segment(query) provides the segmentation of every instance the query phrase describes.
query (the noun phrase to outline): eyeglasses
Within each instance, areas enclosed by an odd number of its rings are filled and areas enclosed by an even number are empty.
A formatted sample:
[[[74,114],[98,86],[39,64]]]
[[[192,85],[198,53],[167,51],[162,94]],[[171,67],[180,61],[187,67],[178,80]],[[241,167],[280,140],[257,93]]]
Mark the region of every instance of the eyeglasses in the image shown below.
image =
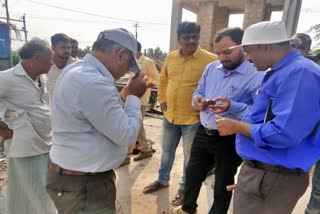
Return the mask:
[[[199,34],[186,34],[181,36],[183,40],[188,41],[192,39],[194,40],[198,40],[199,38]]]

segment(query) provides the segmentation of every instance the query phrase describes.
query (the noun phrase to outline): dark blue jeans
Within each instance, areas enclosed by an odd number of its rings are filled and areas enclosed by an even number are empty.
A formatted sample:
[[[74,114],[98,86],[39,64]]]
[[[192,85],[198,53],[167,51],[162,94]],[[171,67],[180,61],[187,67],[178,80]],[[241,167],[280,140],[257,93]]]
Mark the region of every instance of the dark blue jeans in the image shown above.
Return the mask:
[[[178,125],[170,123],[165,117],[163,120],[163,131],[162,146],[161,165],[160,165],[158,181],[163,184],[168,184],[170,179],[170,174],[173,164],[175,157],[176,149],[180,141],[182,136],[183,149],[184,159],[183,175],[181,180],[179,184],[181,189],[184,189],[185,181],[185,169],[187,164],[189,160],[192,143],[196,133],[198,127],[199,127],[200,123],[189,125]]]

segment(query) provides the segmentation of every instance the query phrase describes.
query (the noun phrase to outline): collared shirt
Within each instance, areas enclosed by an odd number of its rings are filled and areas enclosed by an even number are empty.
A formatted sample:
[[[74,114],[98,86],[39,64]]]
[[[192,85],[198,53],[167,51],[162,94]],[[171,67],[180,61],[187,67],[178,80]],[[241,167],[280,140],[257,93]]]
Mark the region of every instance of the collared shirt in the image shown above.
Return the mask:
[[[21,64],[19,64],[8,70],[0,72],[0,102],[1,110],[4,114],[2,119],[13,131],[13,138],[5,141],[9,144],[9,149],[7,152],[7,157],[27,157],[41,154],[48,153],[50,149],[52,141],[51,122],[51,116],[49,98],[48,92],[46,87],[47,79],[46,74],[40,75],[41,87],[33,80],[29,77]]]
[[[63,69],[69,65],[70,64],[76,61],[78,59],[75,59],[70,56],[65,67],[61,69],[59,69],[53,62],[53,64],[50,69],[47,75],[48,77],[48,81],[47,85],[50,97],[51,99],[52,97],[54,88],[57,80]]]
[[[162,67],[162,72],[161,70],[159,81],[158,100],[160,103],[167,102],[167,111],[163,114],[169,122],[180,125],[191,125],[199,122],[199,112],[194,109],[191,104],[192,98],[192,94],[196,88],[199,80],[207,64],[217,59],[215,55],[199,47],[191,57],[187,59],[182,58],[178,50],[169,53]]]
[[[142,72],[144,73],[148,83],[153,83],[157,86],[158,82],[159,73],[156,67],[155,62],[151,59],[143,55],[141,55],[138,60],[138,62]],[[151,88],[148,88],[145,93],[140,99],[141,99],[141,105],[144,106],[148,106],[149,101],[151,92]],[[134,75],[135,74],[131,72],[129,77],[133,77]]]
[[[260,86],[265,72],[258,72],[251,62],[245,61],[236,69],[228,73],[219,60],[208,65],[203,75],[199,81],[198,87],[193,94],[193,97],[200,97],[209,99],[213,99],[217,97],[225,97],[231,100],[231,104],[227,112],[221,113],[220,116],[238,120],[240,120],[249,109],[253,102],[257,90]],[[200,112],[200,119],[203,126],[210,129],[217,129],[215,118],[215,114],[207,107],[206,109]]]
[[[84,59],[76,62],[67,67],[61,74],[56,84],[53,97],[52,110],[53,144],[50,154],[51,160],[62,168],[85,172],[101,172],[110,170],[120,165],[125,158],[129,145],[134,143],[140,129],[141,123],[140,100],[137,96],[128,95],[124,110],[122,107],[120,97],[114,82],[114,78],[104,65],[91,54],[87,54]]]
[[[239,155],[246,160],[257,160],[268,164],[284,166],[291,169],[296,168],[300,169],[306,172],[310,170],[312,166],[320,158],[320,135],[319,131],[320,109],[320,70],[319,66],[304,57],[297,51],[291,51],[283,58],[278,63],[273,66],[271,71],[267,72],[260,91],[249,113],[242,120],[251,124],[250,132],[253,139],[240,135],[237,136],[236,148]],[[267,122],[263,123],[270,97],[273,98],[272,111],[275,117]]]

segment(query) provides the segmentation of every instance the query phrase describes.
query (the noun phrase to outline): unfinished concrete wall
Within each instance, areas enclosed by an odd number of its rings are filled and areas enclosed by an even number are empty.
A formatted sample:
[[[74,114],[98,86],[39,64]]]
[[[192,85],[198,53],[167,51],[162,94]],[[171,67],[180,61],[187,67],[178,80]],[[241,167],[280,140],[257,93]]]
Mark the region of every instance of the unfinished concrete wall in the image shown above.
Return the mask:
[[[171,26],[170,43],[170,51],[172,51],[179,48],[179,46],[177,42],[177,36],[176,32],[178,25],[181,21],[182,17],[182,6],[180,0],[173,0],[172,3],[172,7],[171,22]]]
[[[266,6],[266,0],[245,0],[244,20],[243,25],[243,29],[244,29],[249,26],[258,22],[264,21],[266,17],[266,10],[265,12]]]
[[[213,51],[214,35],[215,37],[216,32],[228,26],[229,16],[229,9],[224,7],[220,7],[218,6],[218,2],[214,1],[210,0],[212,1],[203,1],[199,3],[199,11],[197,21],[201,26],[201,32],[200,43],[201,47],[209,51]]]
[[[212,1],[207,1],[203,2],[199,2],[199,12],[197,18],[197,22],[199,23],[201,27],[200,42],[200,46],[203,48],[207,50],[211,50],[212,48],[212,43],[213,31],[212,27],[214,24],[214,2]]]
[[[202,48],[213,52],[214,38],[216,32],[228,26],[230,12],[243,13],[244,14],[243,29],[255,23],[263,21],[270,20],[272,11],[279,11],[284,10],[283,16],[282,20],[286,23],[289,35],[294,34],[297,26],[302,0],[173,0],[172,7],[171,27],[170,50],[173,50],[178,48],[176,33],[177,27],[182,18],[182,11],[183,7],[190,9],[197,14],[197,21],[201,26],[200,44]]]

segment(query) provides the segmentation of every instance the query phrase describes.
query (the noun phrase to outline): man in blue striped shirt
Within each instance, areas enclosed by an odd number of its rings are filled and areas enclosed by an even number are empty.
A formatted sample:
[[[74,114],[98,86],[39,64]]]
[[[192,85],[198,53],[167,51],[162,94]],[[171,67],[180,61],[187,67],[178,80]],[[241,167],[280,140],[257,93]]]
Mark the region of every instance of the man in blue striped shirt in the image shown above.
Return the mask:
[[[197,206],[197,199],[203,182],[206,178],[208,172],[214,164],[215,166],[215,177],[214,202],[209,213],[227,213],[229,206],[232,193],[226,190],[226,186],[234,183],[234,176],[237,172],[237,168],[242,162],[240,157],[236,154],[235,147],[235,135],[223,137],[219,135],[215,121],[215,114],[219,114],[225,117],[240,120],[249,109],[253,102],[253,98],[263,78],[263,73],[258,73],[252,63],[246,60],[242,48],[229,48],[241,43],[243,32],[240,28],[226,28],[217,33],[215,40],[215,52],[219,56],[219,60],[209,64],[206,68],[193,95],[193,105],[200,113],[201,126],[198,129],[192,145],[190,159],[187,166],[186,173],[186,179],[185,192],[182,207],[177,213],[195,213]]]
[[[262,86],[249,113],[240,121],[227,118],[217,117],[217,125],[220,135],[226,136],[238,133],[236,144],[237,153],[241,156],[244,162],[239,175],[234,195],[234,213],[271,213],[275,214],[292,213],[297,202],[307,189],[309,181],[308,173],[314,163],[319,160],[320,152],[320,137],[319,130],[320,108],[320,71],[319,66],[302,56],[298,50],[294,50],[290,45],[291,39],[288,38],[284,22],[261,22],[248,27],[245,32],[242,42],[244,50],[259,70],[266,70],[272,68],[267,73],[263,81]]]

